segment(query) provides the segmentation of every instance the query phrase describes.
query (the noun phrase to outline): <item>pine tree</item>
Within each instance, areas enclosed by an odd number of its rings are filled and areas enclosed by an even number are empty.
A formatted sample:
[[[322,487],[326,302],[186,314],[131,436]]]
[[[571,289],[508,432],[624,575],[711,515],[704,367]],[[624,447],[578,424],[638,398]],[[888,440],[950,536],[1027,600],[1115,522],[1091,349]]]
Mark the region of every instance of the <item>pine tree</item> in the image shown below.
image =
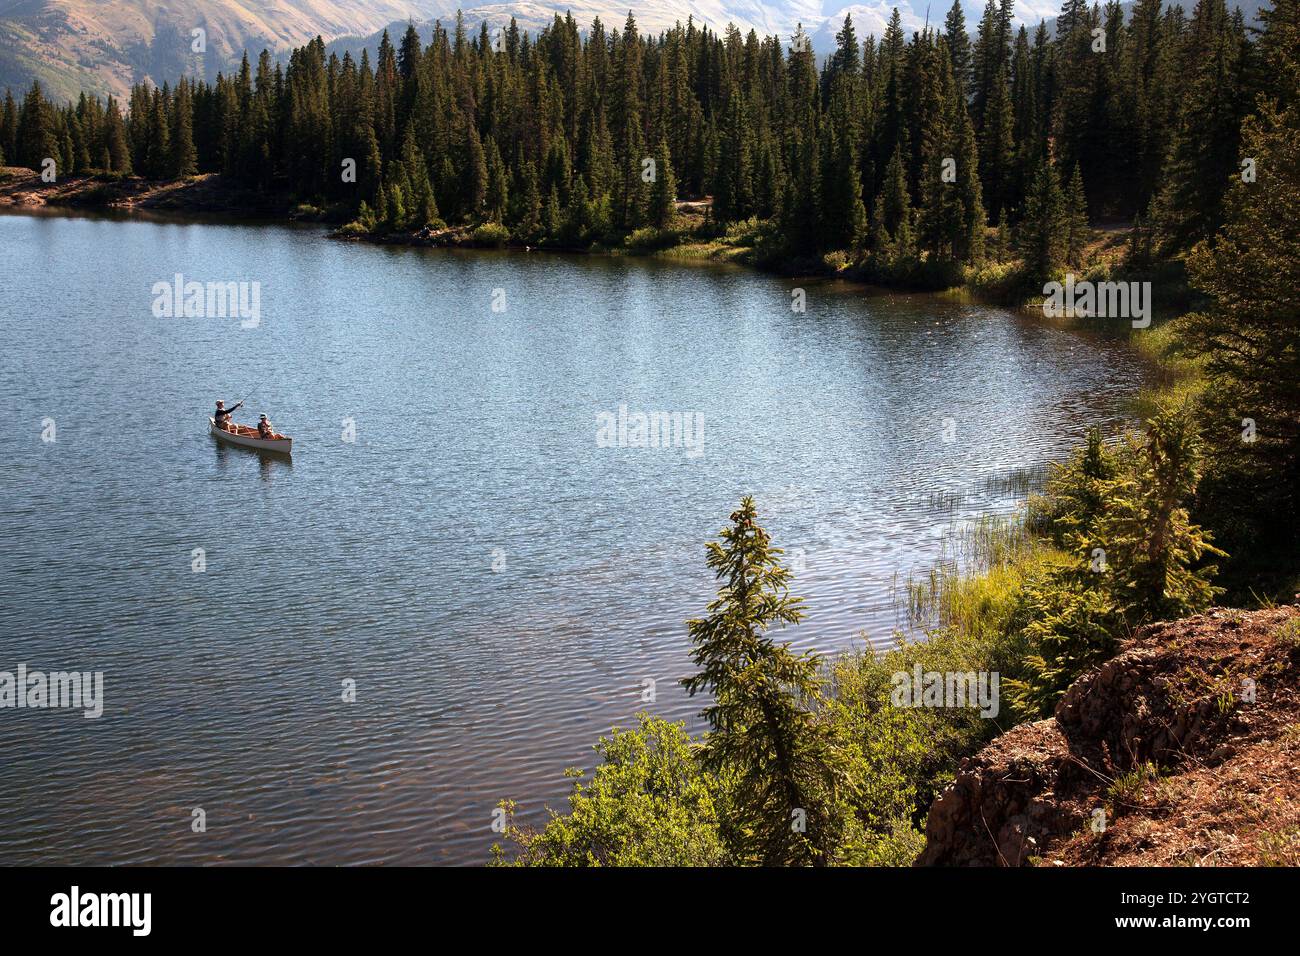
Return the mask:
[[[1087,209],[1087,202],[1079,166],[1075,165],[1065,198],[1065,256],[1068,263],[1076,267],[1083,265],[1083,251],[1089,237],[1089,223]]]
[[[883,226],[892,240],[898,241],[902,230],[910,228],[911,206],[902,164],[901,148],[897,146],[885,170],[881,196],[877,200],[876,204],[881,210]]]
[[[465,169],[465,181],[462,188],[462,207],[465,217],[474,220],[481,217],[486,200],[488,187],[488,171],[485,153],[477,130],[471,126],[468,132],[468,159]]]
[[[714,701],[701,712],[711,727],[701,755],[705,768],[722,776],[734,776],[732,839],[739,858],[765,865],[825,865],[832,862],[837,834],[838,757],[827,728],[818,721],[815,709],[820,701],[819,660],[813,655],[792,653],[788,644],[776,645],[765,633],[771,628],[796,623],[802,618],[801,599],[789,595],[790,572],[780,563],[781,553],[758,524],[753,498],[746,497],[717,542],[708,544],[708,564],[721,583],[717,599],[708,606],[709,616],[688,622],[697,673],[682,682],[690,694],[710,693]]]
[[[1153,204],[1152,218],[1157,240],[1165,256],[1177,253],[1212,235],[1223,221],[1222,204],[1230,177],[1238,171],[1240,131],[1242,116],[1240,84],[1241,46],[1226,15],[1223,0],[1199,0],[1193,19],[1189,66],[1194,72],[1183,95],[1179,121],[1173,136],[1163,174],[1164,183]]]
[[[979,165],[982,175],[982,194],[989,209],[996,215],[1012,206],[1015,200],[1011,192],[1015,179],[1013,124],[1014,118],[1007,72],[1004,66],[998,68],[991,80],[983,112],[983,126],[979,141]]]
[[[565,222],[561,207],[558,188],[552,185],[543,213],[542,223],[543,231],[547,237],[554,239],[560,236],[564,228]]]
[[[670,152],[666,140],[661,139],[655,156],[655,180],[652,186],[650,199],[649,218],[651,224],[660,229],[667,229],[672,227],[676,219],[676,179],[672,168]]]
[[[633,15],[630,10],[622,34],[615,80],[612,93],[615,126],[614,137],[620,162],[617,167],[615,187],[618,224],[627,230],[634,229],[644,221],[647,193],[646,184],[642,178],[642,161],[645,157],[642,123],[642,105],[641,96],[642,44]]]
[[[1147,422],[1145,438],[1133,471],[1109,482],[1105,492],[1106,505],[1085,548],[1090,553],[1103,548],[1111,579],[1109,586],[1112,599],[1132,627],[1153,620],[1181,617],[1204,610],[1220,591],[1210,583],[1218,568],[1203,563],[1204,556],[1225,554],[1211,543],[1211,535],[1191,520],[1187,508],[1196,493],[1201,467],[1201,445],[1198,429],[1188,408],[1164,408]]]
[[[952,64],[952,71],[964,108],[966,96],[972,81],[972,73],[971,46],[961,0],[955,0],[945,20],[945,36]]]
[[[388,216],[385,224],[388,231],[403,231],[409,227],[411,211],[408,205],[408,197],[400,182],[394,182],[389,185],[387,197]]]
[[[753,203],[752,127],[746,100],[738,87],[733,85],[728,93],[718,166],[713,185],[713,214],[716,220],[723,223],[747,218],[752,213]]]
[[[957,178],[956,185],[962,212],[961,228],[957,238],[955,253],[958,260],[968,262],[980,259],[984,254],[984,238],[987,220],[978,168],[977,147],[973,125],[965,108],[964,95],[954,89],[955,99],[951,107],[957,118],[956,145]]]
[[[391,217],[391,211],[388,199],[388,191],[385,185],[381,181],[377,189],[374,215],[377,229],[384,232],[389,229]]]
[[[403,140],[401,164],[403,176],[409,188],[409,210],[414,228],[437,225],[441,222],[436,199],[423,154],[416,142],[413,129],[409,126]]]
[[[144,172],[150,179],[164,179],[168,177],[171,158],[170,129],[167,120],[166,101],[170,98],[166,91],[155,89],[150,103],[147,130],[148,147]]]
[[[1018,251],[1023,260],[1028,280],[1032,283],[1045,282],[1060,272],[1067,258],[1068,230],[1066,216],[1065,200],[1056,171],[1050,163],[1041,162],[1034,175],[1026,198],[1024,215],[1017,233]]]
[[[1084,24],[1088,11],[1088,5],[1086,0],[1064,0],[1061,10],[1056,22],[1056,31],[1058,42],[1066,42],[1075,28]]]
[[[526,161],[521,165],[517,183],[513,193],[518,203],[518,210],[513,222],[516,233],[526,238],[535,236],[541,226],[542,202],[535,165],[530,161]]]
[[[15,136],[16,146],[14,153],[18,164],[38,171],[42,170],[46,159],[55,159],[57,173],[65,172],[56,165],[62,151],[55,127],[54,111],[46,99],[39,81],[35,81],[23,100],[21,109],[18,113]]]
[[[192,100],[188,83],[182,80],[178,87],[172,106],[173,115],[171,129],[170,157],[168,173],[171,178],[182,178],[194,175],[198,172],[197,153],[193,139],[192,122]]]
[[[18,108],[11,91],[6,89],[3,107],[0,111],[0,147],[11,162],[17,164],[19,160],[18,117]]]
[[[506,170],[495,140],[489,138],[486,151],[487,185],[485,196],[485,216],[489,221],[498,222],[504,221],[509,199]]]
[[[1223,534],[1224,547],[1261,575],[1271,575],[1276,568],[1293,567],[1300,556],[1300,306],[1295,291],[1300,288],[1300,5],[1288,2],[1261,13],[1266,26],[1260,41],[1262,59],[1276,84],[1256,115],[1244,124],[1242,154],[1254,160],[1255,177],[1237,176],[1227,195],[1225,224],[1213,242],[1196,247],[1187,262],[1191,282],[1211,304],[1185,321],[1184,340],[1191,354],[1204,355],[1208,377],[1200,419],[1208,445],[1209,470],[1200,497],[1201,510]]]
[[[1198,433],[1188,408],[1164,408],[1147,422],[1144,436],[1130,435],[1114,450],[1106,448],[1097,432],[1090,433],[1088,444],[1048,482],[1043,517],[1057,545],[1073,559],[1031,574],[1022,594],[1023,637],[1030,649],[1023,662],[1023,676],[1005,683],[1014,709],[1023,720],[1049,715],[1068,687],[1087,669],[1113,656],[1119,637],[1151,619],[1177,617],[1203,610],[1219,591],[1210,583],[1217,570],[1203,559],[1224,553],[1212,544],[1210,534],[1191,521],[1186,506],[1195,499],[1200,464]]]

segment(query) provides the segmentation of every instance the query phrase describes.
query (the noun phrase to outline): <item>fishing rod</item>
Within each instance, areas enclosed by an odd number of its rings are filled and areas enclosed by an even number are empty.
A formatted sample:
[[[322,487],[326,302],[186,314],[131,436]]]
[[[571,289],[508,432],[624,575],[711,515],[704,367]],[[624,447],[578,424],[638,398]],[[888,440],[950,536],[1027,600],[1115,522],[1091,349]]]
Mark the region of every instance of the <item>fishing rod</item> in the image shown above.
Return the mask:
[[[244,397],[237,401],[236,405],[242,405],[251,395],[256,394],[257,390],[260,386],[260,382],[248,391]]]

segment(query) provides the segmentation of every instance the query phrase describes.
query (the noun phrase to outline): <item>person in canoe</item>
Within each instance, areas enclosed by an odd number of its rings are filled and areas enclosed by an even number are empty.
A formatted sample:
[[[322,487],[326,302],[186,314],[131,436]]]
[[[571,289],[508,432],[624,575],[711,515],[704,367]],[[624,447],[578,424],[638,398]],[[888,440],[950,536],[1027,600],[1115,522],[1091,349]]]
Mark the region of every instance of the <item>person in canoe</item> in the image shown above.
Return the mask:
[[[257,428],[259,437],[263,439],[277,439],[283,437],[276,434],[273,429],[266,414],[261,414],[259,420]]]
[[[226,409],[222,400],[217,400],[215,413],[213,417],[218,427],[227,431],[234,431],[230,421],[230,416],[243,404],[242,400],[230,408]]]

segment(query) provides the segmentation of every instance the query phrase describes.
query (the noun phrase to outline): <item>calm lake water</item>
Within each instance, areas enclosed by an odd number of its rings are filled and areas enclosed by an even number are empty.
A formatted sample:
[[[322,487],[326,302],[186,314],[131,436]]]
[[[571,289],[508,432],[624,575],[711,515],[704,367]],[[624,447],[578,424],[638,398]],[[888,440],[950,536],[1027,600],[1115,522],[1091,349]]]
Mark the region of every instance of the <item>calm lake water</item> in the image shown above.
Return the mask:
[[[1063,456],[1092,423],[1117,423],[1145,373],[1123,343],[995,309],[916,296],[880,296],[836,283],[807,283],[807,313],[791,311],[792,282],[739,269],[608,258],[381,248],[325,241],[322,229],[0,214],[0,669],[103,671],[105,703],[99,720],[68,710],[0,710],[0,863],[484,863],[494,805],[510,797],[527,823],[564,806],[566,766],[591,767],[595,737],[644,709],[697,724],[699,706],[675,682],[690,671],[685,623],[714,593],[703,546],[749,492],[779,546],[799,550],[808,620],[785,636],[826,653],[887,642],[901,622],[893,599],[898,582],[938,560],[945,534],[978,515],[1014,509],[1026,470]],[[189,280],[260,282],[261,325],[247,330],[234,318],[155,318],[153,286],[179,273]],[[703,415],[701,450],[600,446],[597,416],[620,408]],[[243,422],[263,411],[295,441],[292,462],[218,445],[206,431],[210,405],[249,393]],[[206,814],[206,833],[191,828],[196,807]]]

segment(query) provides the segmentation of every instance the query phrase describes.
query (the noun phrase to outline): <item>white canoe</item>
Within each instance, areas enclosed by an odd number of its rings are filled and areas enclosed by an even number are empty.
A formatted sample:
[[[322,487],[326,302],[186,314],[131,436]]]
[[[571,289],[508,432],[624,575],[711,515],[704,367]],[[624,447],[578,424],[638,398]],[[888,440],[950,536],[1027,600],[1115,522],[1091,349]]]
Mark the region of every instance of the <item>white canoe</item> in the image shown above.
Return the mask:
[[[209,417],[211,434],[219,440],[233,445],[284,454],[291,454],[292,439],[287,437],[272,439],[264,439],[256,436],[256,430],[243,426],[237,426],[242,432],[230,432],[219,427],[213,418]],[[249,434],[244,432],[253,432]]]

